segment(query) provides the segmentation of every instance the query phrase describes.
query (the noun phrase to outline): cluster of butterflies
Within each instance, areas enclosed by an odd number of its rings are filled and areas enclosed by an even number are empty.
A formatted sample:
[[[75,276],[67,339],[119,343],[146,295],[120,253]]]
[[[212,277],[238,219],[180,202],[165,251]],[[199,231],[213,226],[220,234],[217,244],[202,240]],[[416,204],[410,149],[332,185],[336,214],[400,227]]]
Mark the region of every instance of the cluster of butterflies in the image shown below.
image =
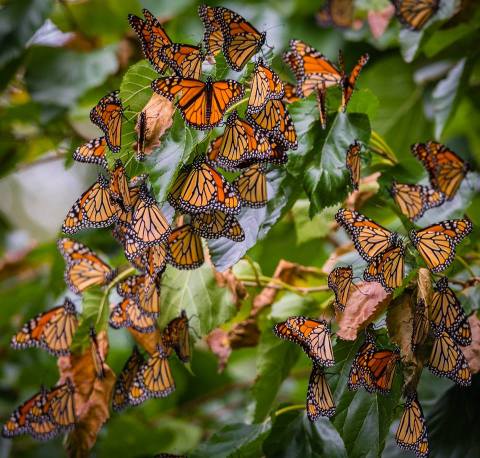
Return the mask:
[[[440,0],[390,0],[395,9],[395,14],[397,18],[403,26],[411,30],[416,31],[420,30],[438,10],[440,5]],[[324,27],[334,26],[341,28],[348,28],[352,27],[354,18],[354,0],[327,0],[326,4],[317,14],[317,19],[319,24]]]
[[[155,351],[145,360],[139,350],[135,347],[131,356],[118,376],[114,388],[112,406],[118,412],[128,406],[138,405],[151,398],[165,397],[176,389],[168,360],[174,351],[182,362],[188,362],[190,358],[189,323],[186,314],[183,310],[180,316],[171,320],[161,334]],[[67,432],[74,428],[78,421],[75,410],[75,385],[71,379],[66,380],[48,391],[44,387],[15,410],[3,427],[2,435],[9,438],[28,433],[37,440],[48,440],[61,433]],[[38,315],[26,323],[17,334],[12,337],[11,346],[16,349],[23,349],[33,347],[41,348],[55,356],[62,356],[70,354],[70,348],[79,325],[79,321],[75,306],[67,297],[63,304]],[[99,348],[95,331],[90,328],[91,354],[96,376],[100,379],[105,377],[104,360]],[[150,332],[157,330],[156,322]]]
[[[294,74],[296,79],[296,85],[286,84],[286,100],[292,103],[300,98],[308,97],[312,93],[316,94],[319,110],[321,126],[324,130],[327,125],[327,117],[326,92],[328,87],[340,86],[342,93],[341,111],[345,111],[354,91],[357,79],[362,69],[367,63],[369,59],[368,54],[362,55],[350,74],[346,73],[343,55],[339,51],[339,65],[337,66],[321,53],[301,40],[291,40],[289,50],[283,54],[283,58]]]
[[[426,365],[437,376],[449,378],[461,386],[471,385],[471,372],[460,347],[471,344],[471,331],[468,320],[456,295],[448,286],[448,279],[444,277],[436,284],[432,298],[427,311],[423,300],[418,300],[414,315],[411,343],[411,350],[417,354],[429,335],[433,338],[433,344]],[[308,385],[306,407],[307,416],[313,423],[321,416],[332,417],[335,413],[336,407],[333,395],[326,379],[324,367],[333,366],[335,362],[332,348],[331,333],[328,323],[324,320],[317,320],[300,316],[293,316],[274,326],[274,332],[280,338],[289,340],[301,346],[313,363],[312,370]],[[400,362],[400,353],[398,348],[378,348],[372,325],[365,330],[365,340],[355,355],[349,373],[347,385],[350,390],[356,390],[362,387],[369,393],[390,394],[397,366]],[[410,390],[405,393],[404,409],[395,436],[398,446],[412,451],[420,458],[429,456],[429,446],[424,415],[416,392]]]

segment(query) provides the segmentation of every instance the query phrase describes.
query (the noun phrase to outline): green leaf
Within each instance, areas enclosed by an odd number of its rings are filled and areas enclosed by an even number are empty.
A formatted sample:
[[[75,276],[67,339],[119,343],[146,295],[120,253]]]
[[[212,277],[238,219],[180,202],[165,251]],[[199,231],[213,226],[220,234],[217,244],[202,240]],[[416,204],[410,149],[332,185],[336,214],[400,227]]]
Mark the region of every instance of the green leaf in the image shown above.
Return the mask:
[[[20,57],[22,55],[27,43],[34,34],[41,26],[50,13],[53,5],[53,0],[16,0],[5,3],[1,9],[0,22],[0,68],[2,68],[9,62]]]
[[[334,352],[336,363],[328,372],[335,374],[328,380],[333,391],[337,407],[336,414],[333,418],[333,424],[343,439],[349,458],[381,457],[390,425],[395,415],[395,408],[399,401],[401,386],[401,378],[397,369],[397,371],[391,393],[386,396],[368,393],[362,388],[356,391],[349,391],[347,387],[348,376],[352,361],[359,347],[363,342],[364,337],[362,335],[355,343],[338,340],[334,347]]]
[[[398,158],[402,157],[402,164],[409,170],[419,166],[413,156],[407,153],[412,142],[427,139],[432,135],[430,123],[426,120],[425,115],[421,108],[422,94],[422,88],[416,86],[413,77],[413,69],[406,65],[399,56],[386,58],[372,63],[361,75],[364,86],[372,90],[381,102],[378,110],[378,114],[372,121],[372,129],[380,134],[395,153]]]
[[[461,85],[466,83],[468,79],[465,70],[466,59],[462,58],[456,65],[451,68],[446,77],[437,84],[432,94],[432,105],[435,122],[435,136],[437,139],[441,137],[443,130],[454,110]]]
[[[261,455],[261,446],[264,439],[270,430],[272,424],[268,421],[262,424],[249,425],[242,423],[238,423],[226,426],[215,434],[205,443],[189,454],[190,458],[226,458],[230,457],[245,458],[255,458]]]
[[[329,419],[325,418],[321,418],[314,423],[310,422],[304,412],[295,412],[291,411],[281,415],[275,418],[271,433],[264,442],[264,453],[267,458],[311,457],[326,458],[345,458],[349,457],[342,440],[335,428]]]
[[[191,319],[190,326],[201,336],[205,335],[215,328],[232,318],[236,312],[236,308],[227,289],[218,287],[211,266],[204,265],[198,269],[191,271],[181,271],[169,266],[162,277],[161,294],[161,306],[160,323],[163,328],[169,321],[178,316],[183,309]]]
[[[434,405],[426,419],[432,456],[443,458],[456,456],[461,457],[470,457],[480,456],[480,436],[471,432],[480,430],[480,419],[477,408],[480,403],[480,378],[478,374],[472,378],[472,386],[465,388],[454,386]]]
[[[75,334],[71,348],[72,352],[79,352],[87,346],[89,342],[89,332],[92,325],[97,330],[106,329],[108,318],[108,307],[105,308],[106,312],[97,325],[98,316],[104,293],[100,287],[92,287],[85,291],[82,296],[82,311],[78,328]]]
[[[311,217],[325,208],[343,201],[348,194],[349,187],[348,185],[349,179],[345,164],[345,157],[348,146],[358,139],[364,143],[368,143],[370,136],[370,124],[367,116],[363,114],[352,114],[338,113],[334,119],[328,130],[324,131],[318,128],[312,132],[315,147],[310,152],[309,167],[305,169],[304,182],[304,188],[310,200],[310,206],[309,213]]]
[[[68,29],[73,21],[78,29],[85,35],[100,40],[102,44],[114,41],[118,41],[130,28],[126,17],[130,13],[140,13],[141,8],[138,0],[90,0],[87,2],[69,2],[66,7],[68,9],[66,13],[60,9],[52,20],[62,29]]]
[[[83,53],[57,48],[35,47],[32,51],[28,60],[25,78],[28,89],[33,100],[48,108],[53,106],[63,109],[73,106],[86,91],[103,83],[109,75],[114,73],[118,67],[116,56],[116,50],[114,45],[87,53]]]

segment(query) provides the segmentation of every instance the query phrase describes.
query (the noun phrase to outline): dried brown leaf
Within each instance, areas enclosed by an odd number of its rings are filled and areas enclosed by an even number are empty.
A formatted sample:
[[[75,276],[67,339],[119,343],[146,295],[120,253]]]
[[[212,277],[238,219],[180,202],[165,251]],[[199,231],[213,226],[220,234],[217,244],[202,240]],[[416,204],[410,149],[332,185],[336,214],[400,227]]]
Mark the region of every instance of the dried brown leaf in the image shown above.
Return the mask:
[[[370,199],[376,194],[380,188],[378,181],[381,175],[380,171],[372,174],[361,178],[359,190],[355,191],[350,194],[345,202],[346,208],[354,209],[358,210]]]
[[[368,22],[372,35],[375,39],[379,39],[384,33],[387,28],[390,21],[395,12],[395,8],[392,3],[380,11],[368,10]]]
[[[248,295],[247,291],[243,283],[237,279],[231,268],[223,272],[214,271],[216,282],[219,287],[224,287],[228,288],[232,295],[232,299],[238,309],[240,307],[242,302]]]
[[[469,317],[469,321],[472,333],[472,343],[468,346],[463,348],[462,350],[469,364],[472,373],[476,373],[480,372],[480,319],[474,314]]]
[[[299,279],[304,279],[307,273],[304,267],[298,264],[287,261],[283,259],[279,261],[272,278],[275,279],[269,283],[253,300],[253,307],[250,316],[256,316],[264,308],[273,304],[279,291],[276,287],[279,283],[278,281],[292,285],[294,284],[294,280]]]
[[[417,285],[417,301],[422,298],[427,307],[431,302],[433,292],[431,275],[429,270],[425,268],[421,268],[418,270]]]
[[[89,451],[95,444],[98,432],[109,417],[109,408],[116,377],[113,371],[104,363],[104,377],[100,379],[97,375],[91,349],[89,346],[83,353],[60,357],[58,361],[61,382],[69,378],[73,381],[75,388],[75,407],[77,422],[74,429],[69,433],[66,445],[68,456],[77,458],[89,456]],[[101,357],[104,361],[108,351],[107,333],[103,331],[97,335],[98,349]]]
[[[148,333],[141,333],[131,328],[127,329],[134,338],[138,345],[145,349],[149,354],[153,354],[156,350],[157,345],[162,345],[161,333],[158,327],[155,331]]]
[[[256,322],[255,318],[248,318],[243,321],[238,323],[229,331],[228,336],[230,343],[231,348],[233,349],[256,346],[258,343],[260,335],[260,331]]]
[[[147,104],[142,111],[145,113],[146,127],[145,134],[144,155],[150,155],[155,147],[160,146],[160,139],[171,126],[173,122],[173,116],[175,109],[174,105],[166,98],[158,94],[154,93]],[[138,119],[135,129],[138,135],[140,131],[140,123]],[[137,150],[137,145],[134,145],[134,149]]]
[[[423,346],[414,353],[412,350],[412,344],[413,326],[415,306],[415,298],[411,289],[406,289],[403,294],[393,300],[388,309],[386,322],[390,338],[400,349],[400,353],[402,364],[404,379],[404,390],[408,392],[415,390],[420,378],[424,363],[425,357],[424,350],[429,348]]]
[[[378,282],[359,282],[350,295],[344,312],[337,313],[337,320],[339,327],[337,334],[342,340],[355,340],[360,330],[364,329],[367,325],[375,320],[380,315],[384,312],[392,299],[392,295],[385,292],[384,288]]]
[[[230,344],[229,338],[227,332],[219,328],[212,331],[206,338],[207,343],[212,352],[218,357],[218,371],[222,372],[224,369],[228,360],[232,350]]]

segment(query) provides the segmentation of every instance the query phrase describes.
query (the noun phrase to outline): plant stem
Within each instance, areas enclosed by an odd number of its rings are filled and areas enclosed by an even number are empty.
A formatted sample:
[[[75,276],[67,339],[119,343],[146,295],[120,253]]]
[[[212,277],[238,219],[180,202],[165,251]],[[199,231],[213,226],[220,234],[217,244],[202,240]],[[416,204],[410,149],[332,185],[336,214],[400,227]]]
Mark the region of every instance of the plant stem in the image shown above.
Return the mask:
[[[278,410],[273,414],[274,417],[278,417],[279,416],[290,411],[297,410],[301,410],[305,409],[305,405],[303,404],[296,404],[294,405],[288,406]]]
[[[133,267],[129,267],[129,268],[119,273],[108,285],[105,290],[100,303],[99,310],[97,316],[96,325],[100,324],[101,317],[103,316],[105,304],[107,303],[110,292],[118,283],[136,272],[136,269]]]

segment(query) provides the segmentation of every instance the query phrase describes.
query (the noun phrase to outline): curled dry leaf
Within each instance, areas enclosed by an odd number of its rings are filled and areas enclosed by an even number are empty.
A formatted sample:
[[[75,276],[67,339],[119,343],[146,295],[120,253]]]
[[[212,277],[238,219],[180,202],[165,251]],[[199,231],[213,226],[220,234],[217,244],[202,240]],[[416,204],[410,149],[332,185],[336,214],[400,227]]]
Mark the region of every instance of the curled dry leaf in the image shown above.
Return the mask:
[[[232,350],[227,331],[217,328],[212,331],[206,338],[207,343],[212,352],[218,357],[218,371],[221,372],[223,371],[226,365]]]
[[[422,298],[427,307],[431,302],[433,291],[432,284],[431,275],[429,270],[425,268],[421,268],[418,270],[417,285],[417,301]]]
[[[382,174],[380,172],[376,172],[360,179],[360,183],[359,190],[355,191],[350,194],[345,202],[346,208],[358,210],[371,198],[379,192],[380,186],[378,180]]]
[[[368,13],[368,22],[372,35],[375,39],[379,39],[384,33],[387,28],[390,21],[395,12],[395,8],[393,4],[390,4],[381,11],[369,10]]]
[[[400,349],[401,358],[404,378],[404,386],[406,391],[414,390],[418,383],[423,367],[424,356],[412,352],[412,344],[413,326],[415,303],[412,290],[406,289],[403,294],[394,299],[390,305],[387,314],[386,320],[388,332],[392,342],[396,344]]]
[[[147,333],[141,333],[129,327],[128,330],[135,340],[137,344],[146,350],[149,354],[153,354],[156,350],[157,345],[162,345],[161,332],[157,327],[153,332]]]
[[[348,253],[354,251],[354,245],[351,241],[349,243],[338,246],[331,254],[321,269],[328,275],[336,266],[339,258]]]
[[[463,348],[462,350],[469,364],[472,373],[476,373],[480,372],[480,319],[474,314],[469,317],[469,323],[471,328],[472,334],[472,343],[468,346]]]
[[[104,363],[104,378],[98,378],[93,359],[92,349],[88,346],[83,353],[60,357],[57,362],[60,372],[60,383],[64,382],[69,377],[75,385],[75,406],[77,421],[75,428],[69,434],[67,440],[67,451],[69,456],[77,458],[89,456],[89,451],[95,444],[98,432],[109,417],[109,408],[116,377],[113,371]],[[97,335],[98,349],[101,357],[104,361],[108,351],[108,341],[106,332],[102,331]]]
[[[214,271],[216,282],[219,287],[225,287],[229,289],[232,295],[232,299],[238,309],[242,302],[248,295],[247,291],[243,283],[237,279],[231,268],[223,272]]]
[[[392,295],[385,292],[384,288],[378,282],[360,282],[353,288],[346,305],[345,311],[337,314],[338,327],[337,336],[344,340],[356,340],[359,331],[363,329],[370,323],[383,313],[392,299]]]
[[[243,321],[238,323],[229,331],[228,335],[230,343],[231,349],[240,348],[256,346],[258,344],[260,335],[260,331],[254,318],[248,318]]]
[[[171,126],[173,122],[173,116],[175,109],[174,105],[166,98],[158,94],[154,93],[147,104],[142,111],[145,115],[145,141],[143,155],[150,155],[155,147],[157,147],[160,143],[160,139],[163,135]],[[138,136],[140,132],[140,117],[139,115],[135,129]],[[137,150],[137,145],[134,145],[134,149]]]
[[[300,280],[305,280],[307,276],[313,274],[312,270],[299,264],[293,263],[282,259],[279,262],[275,270],[272,281],[266,286],[262,290],[253,300],[253,306],[250,315],[252,317],[256,316],[260,311],[274,302],[279,291],[277,287],[280,283],[286,283],[292,286]]]

